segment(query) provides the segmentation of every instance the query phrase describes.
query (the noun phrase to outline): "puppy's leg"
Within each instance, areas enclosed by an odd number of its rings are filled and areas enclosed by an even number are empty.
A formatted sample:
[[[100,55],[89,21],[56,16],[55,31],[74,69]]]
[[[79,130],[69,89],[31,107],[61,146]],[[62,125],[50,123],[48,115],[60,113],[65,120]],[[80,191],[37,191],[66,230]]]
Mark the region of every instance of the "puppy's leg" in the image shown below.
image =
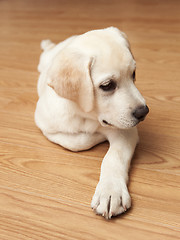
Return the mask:
[[[107,136],[110,143],[110,147],[106,155],[103,160],[101,167],[101,173],[99,182],[96,188],[95,194],[94,194],[91,205],[94,210],[99,214],[103,215],[107,219],[122,213],[126,211],[131,205],[131,199],[127,188],[128,178],[128,171],[130,163],[132,157],[138,140],[138,136],[136,128],[130,130],[110,131]]]
[[[107,139],[102,134],[98,133],[91,134],[87,133],[70,134],[66,133],[62,133],[58,132],[59,133],[49,134],[51,133],[44,134],[49,140],[66,148],[72,151],[80,151],[89,149],[98,144],[105,141]]]

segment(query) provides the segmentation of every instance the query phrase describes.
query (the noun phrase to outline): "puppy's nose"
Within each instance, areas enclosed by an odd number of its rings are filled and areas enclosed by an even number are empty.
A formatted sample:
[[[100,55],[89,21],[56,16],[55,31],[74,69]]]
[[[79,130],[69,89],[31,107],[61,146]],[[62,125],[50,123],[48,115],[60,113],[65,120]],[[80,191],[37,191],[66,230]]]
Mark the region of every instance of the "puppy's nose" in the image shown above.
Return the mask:
[[[140,121],[143,121],[146,115],[148,114],[149,110],[148,106],[147,105],[143,106],[145,105],[141,106],[137,108],[136,109],[133,113],[133,116]]]

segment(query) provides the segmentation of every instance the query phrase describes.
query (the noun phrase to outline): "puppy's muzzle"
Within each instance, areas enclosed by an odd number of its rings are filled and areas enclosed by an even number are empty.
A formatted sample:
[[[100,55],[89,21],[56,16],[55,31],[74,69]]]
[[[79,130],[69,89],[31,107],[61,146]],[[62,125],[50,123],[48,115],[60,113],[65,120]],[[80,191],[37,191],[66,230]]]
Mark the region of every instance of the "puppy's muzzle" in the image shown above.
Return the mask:
[[[143,104],[141,107],[140,105],[137,109],[136,107],[136,110],[132,113],[135,118],[139,121],[143,121],[148,113],[149,111],[149,109],[147,105],[144,106]]]

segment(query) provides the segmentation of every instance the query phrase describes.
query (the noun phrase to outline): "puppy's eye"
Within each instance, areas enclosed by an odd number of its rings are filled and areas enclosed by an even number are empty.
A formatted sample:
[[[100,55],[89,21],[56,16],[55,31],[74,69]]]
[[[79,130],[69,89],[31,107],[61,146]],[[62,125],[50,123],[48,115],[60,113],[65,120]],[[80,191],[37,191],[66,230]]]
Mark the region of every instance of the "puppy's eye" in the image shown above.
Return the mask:
[[[102,89],[104,91],[111,91],[115,90],[115,89],[117,85],[115,81],[111,80],[106,83],[102,84],[99,86],[101,90]]]
[[[136,77],[136,72],[134,71],[132,75],[132,76],[134,82]]]

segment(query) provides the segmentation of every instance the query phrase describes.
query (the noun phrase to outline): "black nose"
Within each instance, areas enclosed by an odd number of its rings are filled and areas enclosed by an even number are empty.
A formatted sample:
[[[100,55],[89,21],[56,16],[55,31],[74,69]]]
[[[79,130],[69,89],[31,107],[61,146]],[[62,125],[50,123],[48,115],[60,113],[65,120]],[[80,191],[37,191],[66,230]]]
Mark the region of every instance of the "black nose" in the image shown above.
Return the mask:
[[[133,113],[133,116],[140,121],[143,121],[146,115],[148,114],[149,110],[148,106],[147,105],[143,106],[145,105],[141,106],[137,108],[136,109]]]

